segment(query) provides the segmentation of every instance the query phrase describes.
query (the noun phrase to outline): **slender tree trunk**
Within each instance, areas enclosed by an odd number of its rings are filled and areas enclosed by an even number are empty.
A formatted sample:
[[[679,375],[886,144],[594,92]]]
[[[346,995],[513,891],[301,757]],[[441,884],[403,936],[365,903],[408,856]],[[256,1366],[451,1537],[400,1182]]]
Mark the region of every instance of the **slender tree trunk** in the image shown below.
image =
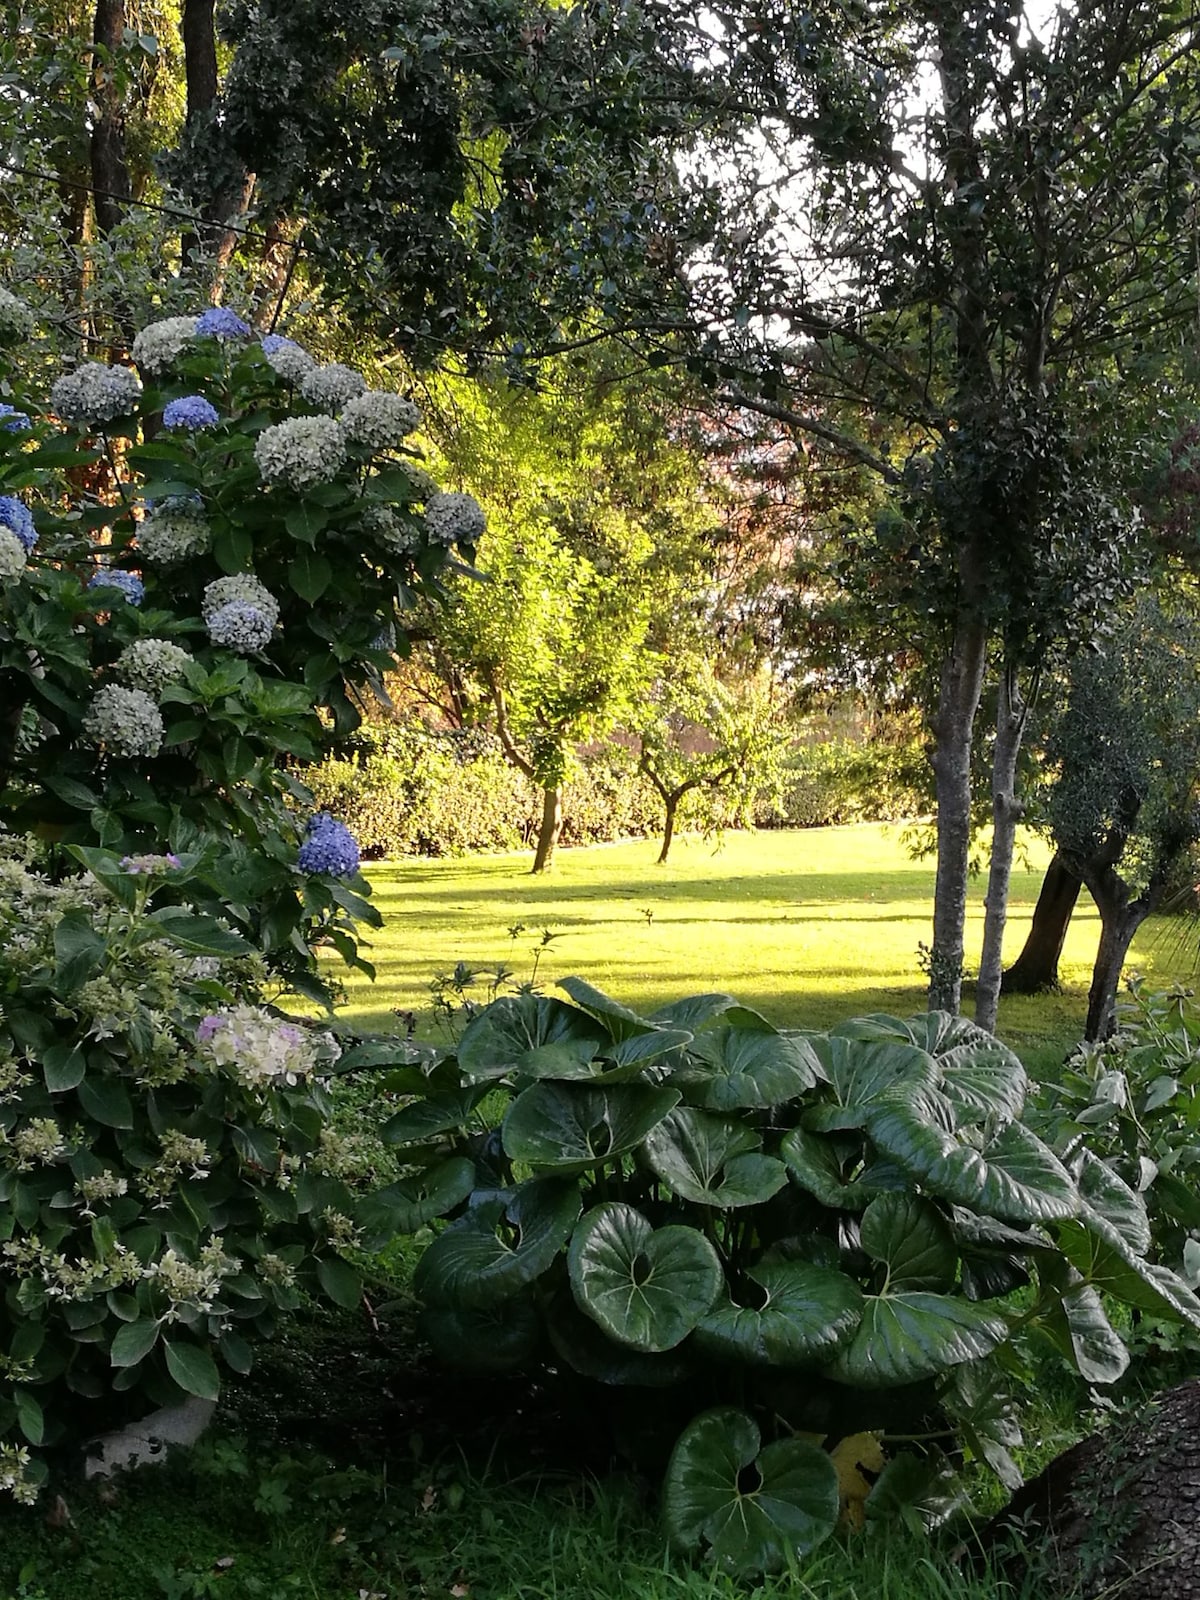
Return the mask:
[[[106,236],[120,223],[133,195],[125,147],[124,109],[116,74],[116,62],[122,49],[126,22],[124,0],[97,0],[93,33],[94,50],[91,74],[91,93],[96,108],[90,142],[90,154],[95,216],[100,233]]]
[[[1055,990],[1059,987],[1058,964],[1071,918],[1082,886],[1082,879],[1067,866],[1061,852],[1056,852],[1049,865],[1042,883],[1026,942],[1014,965],[1004,973],[1001,988],[1003,993],[1031,994]]]
[[[936,785],[937,821],[937,859],[930,980],[928,1002],[931,1009],[957,1012],[960,1008],[971,830],[971,757],[974,720],[981,697],[988,635],[984,622],[966,606],[960,612],[951,649],[943,665],[939,706],[934,730],[936,745],[933,761]]]
[[[543,788],[543,805],[534,862],[530,872],[537,874],[548,870],[551,866],[555,849],[561,832],[562,822],[562,791],[560,786]]]
[[[1101,935],[1093,970],[1084,1038],[1092,1042],[1108,1038],[1114,1030],[1116,997],[1124,964],[1132,938],[1149,912],[1149,907],[1140,900],[1132,903],[1111,902],[1104,896],[1105,904],[1098,900],[1101,914]]]
[[[1021,695],[1016,669],[1010,665],[1003,670],[998,688],[996,738],[992,775],[993,833],[982,950],[976,997],[975,1021],[980,1027],[994,1033],[1002,978],[1002,953],[1016,829],[1024,810],[1016,796],[1016,770],[1026,718],[1026,705]]]
[[[229,225],[242,218],[249,204],[255,180],[239,161],[234,160],[231,151],[223,151],[227,173],[225,180],[216,184],[198,206],[205,225],[199,233],[188,231],[181,240],[184,264],[194,263],[204,248],[212,255],[214,273],[212,292],[216,299],[223,274],[236,246],[237,234]],[[214,21],[215,0],[182,0],[181,29],[184,52],[187,95],[186,124],[193,138],[203,124],[212,120],[219,91],[219,74]]]
[[[656,864],[665,864],[668,860],[674,836],[676,816],[681,796],[677,793],[665,795],[665,819],[661,847]]]

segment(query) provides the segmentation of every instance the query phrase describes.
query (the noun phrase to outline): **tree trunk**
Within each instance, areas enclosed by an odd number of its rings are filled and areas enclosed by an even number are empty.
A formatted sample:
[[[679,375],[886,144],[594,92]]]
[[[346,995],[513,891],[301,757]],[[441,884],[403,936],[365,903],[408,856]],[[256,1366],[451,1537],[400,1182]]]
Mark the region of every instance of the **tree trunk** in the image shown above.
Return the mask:
[[[1108,1038],[1114,1030],[1116,996],[1124,964],[1132,938],[1151,909],[1142,899],[1129,904],[1122,896],[1096,896],[1101,916],[1101,936],[1094,964],[1085,1029],[1085,1039],[1092,1042]]]
[[[997,727],[992,776],[993,836],[985,912],[984,934],[976,998],[975,1022],[990,1033],[995,1030],[1002,975],[1002,950],[1017,825],[1024,811],[1016,795],[1016,770],[1026,718],[1026,705],[1022,698],[1015,668],[1007,666],[1001,675],[997,699]]]
[[[211,253],[214,270],[212,290],[216,299],[221,279],[236,246],[237,233],[228,225],[243,217],[249,204],[255,179],[227,149],[221,164],[226,170],[225,181],[214,186],[198,207],[205,226],[197,233],[189,230],[183,237],[181,249],[185,265],[195,262],[204,248]],[[193,137],[199,126],[212,120],[219,91],[219,77],[214,18],[215,0],[182,0],[181,31],[184,50],[187,97],[186,124]]]
[[[1200,1382],[1194,1380],[1158,1396],[1134,1413],[1117,1416],[1101,1433],[1089,1436],[1050,1463],[1038,1477],[1019,1489],[1010,1504],[980,1531],[978,1553],[1026,1591],[1033,1573],[1036,1593],[1050,1600],[1070,1596],[1120,1596],[1120,1600],[1197,1600],[1200,1592],[1200,1432]]]
[[[665,864],[668,859],[674,835],[676,816],[681,797],[678,793],[665,795],[665,820],[661,848],[656,864]]]
[[[970,605],[961,608],[951,649],[943,665],[938,712],[934,727],[936,746],[933,761],[936,785],[937,823],[937,859],[929,995],[929,1008],[957,1012],[960,1008],[971,830],[971,759],[973,726],[982,690],[987,638],[986,626]]]
[[[544,872],[551,866],[554,852],[561,832],[562,822],[562,791],[560,786],[543,788],[543,807],[534,860],[531,872],[535,874]]]
[[[94,49],[91,73],[91,93],[96,109],[90,141],[90,154],[95,216],[100,233],[106,237],[122,220],[133,193],[125,149],[124,116],[115,64],[122,48],[126,22],[124,0],[97,0],[93,33]]]
[[[1004,973],[1001,988],[1003,993],[1032,994],[1059,989],[1058,964],[1068,928],[1082,885],[1082,880],[1067,866],[1061,852],[1056,852],[1047,869],[1039,894],[1026,942],[1016,962]]]

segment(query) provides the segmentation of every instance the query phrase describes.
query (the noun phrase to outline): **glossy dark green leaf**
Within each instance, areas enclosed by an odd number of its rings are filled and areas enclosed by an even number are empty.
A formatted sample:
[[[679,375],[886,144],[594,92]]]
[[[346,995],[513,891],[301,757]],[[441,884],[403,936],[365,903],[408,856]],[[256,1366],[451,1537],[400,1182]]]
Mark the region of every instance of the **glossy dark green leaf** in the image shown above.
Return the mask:
[[[839,1151],[836,1136],[817,1134],[796,1125],[785,1135],[780,1146],[780,1154],[790,1174],[798,1186],[832,1209],[861,1210],[880,1189],[863,1178],[848,1182],[843,1179],[843,1164]]]
[[[771,1572],[785,1567],[799,1554],[812,1550],[833,1532],[840,1511],[837,1472],[829,1456],[812,1443],[797,1439],[781,1440],[762,1449],[759,1428],[750,1416],[729,1407],[701,1413],[685,1430],[675,1445],[664,1481],[664,1519],[671,1542],[681,1550],[698,1554],[706,1544],[717,1563],[737,1573]]]
[[[884,1264],[887,1270],[887,1293],[905,1290],[930,1290],[941,1292],[951,1288],[957,1275],[958,1253],[948,1222],[930,1200],[910,1194],[887,1194],[872,1200],[863,1213],[860,1224],[860,1246],[871,1258]]]
[[[489,1085],[483,1084],[448,1095],[440,1095],[416,1101],[397,1112],[382,1126],[381,1137],[385,1143],[401,1146],[418,1144],[446,1133],[462,1130],[476,1108],[489,1092]]]
[[[106,947],[103,939],[93,926],[91,917],[83,909],[73,909],[61,916],[54,928],[53,940],[56,960],[54,983],[56,990],[63,995],[72,994],[98,970],[106,957]]]
[[[802,1262],[785,1262],[749,1268],[745,1282],[735,1296],[726,1289],[696,1327],[696,1347],[716,1358],[764,1365],[794,1366],[827,1360],[852,1336],[861,1315],[864,1296],[856,1283],[838,1270]]]
[[[509,1370],[527,1360],[536,1352],[540,1339],[540,1319],[532,1299],[522,1294],[517,1294],[495,1304],[470,1308],[439,1306],[426,1307],[420,1318],[421,1330],[438,1360],[452,1366],[485,1371]]]
[[[833,1035],[811,1041],[828,1084],[817,1103],[805,1109],[802,1120],[804,1126],[818,1132],[865,1127],[870,1110],[884,1097],[903,1087],[935,1086],[938,1072],[931,1056],[912,1045],[899,1042],[868,1042]]]
[[[726,1208],[760,1204],[779,1191],[788,1180],[784,1163],[760,1153],[760,1137],[741,1122],[688,1107],[678,1107],[667,1114],[645,1137],[644,1152],[651,1167],[676,1196],[701,1205]]]
[[[566,1243],[579,1214],[580,1200],[576,1186],[551,1179],[539,1179],[523,1184],[510,1199],[500,1198],[481,1202],[447,1228],[428,1246],[414,1273],[414,1289],[426,1303],[471,1308],[493,1305],[519,1292],[545,1272]]]
[[[683,1062],[674,1070],[671,1081],[682,1087],[689,1102],[709,1110],[768,1109],[799,1097],[817,1081],[821,1069],[809,1040],[803,1038],[723,1024],[696,1035],[687,1049]]]
[[[413,1233],[435,1218],[447,1215],[470,1195],[475,1183],[475,1163],[464,1157],[454,1157],[364,1197],[356,1208],[355,1221],[363,1231],[362,1247],[369,1251],[380,1250],[395,1235]]]
[[[558,981],[557,986],[569,995],[576,1005],[602,1024],[611,1041],[622,1041],[646,1032],[650,1026],[649,1022],[627,1007],[613,1000],[589,983],[577,977],[568,977]]]
[[[898,1088],[882,1090],[873,1105],[866,1108],[864,1115],[865,1128],[875,1145],[935,1195],[971,1209],[979,1200],[986,1179],[983,1158],[975,1148],[961,1142],[954,1132],[954,1108],[937,1089],[930,1085],[907,1083]],[[886,1046],[862,1046],[866,1049],[901,1048]]]
[[[467,1025],[456,1051],[460,1068],[465,1078],[484,1081],[531,1070],[540,1076],[552,1075],[546,1069],[553,1058],[558,1060],[557,1076],[590,1076],[586,1065],[604,1041],[603,1030],[588,1015],[555,999],[528,994],[501,997],[488,1006]],[[554,1057],[534,1054],[551,1045],[568,1047]],[[526,1062],[533,1057],[533,1068],[527,1069]]]
[[[202,1399],[215,1401],[219,1397],[220,1381],[216,1366],[209,1352],[200,1346],[176,1338],[163,1341],[167,1368],[177,1384],[186,1392]]]
[[[114,1335],[110,1349],[111,1364],[115,1367],[126,1367],[135,1366],[143,1360],[157,1344],[161,1329],[159,1321],[153,1317],[124,1323]]]
[[[75,1091],[81,1106],[87,1115],[104,1126],[117,1129],[132,1129],[134,1125],[133,1108],[128,1089],[120,1080],[92,1072],[81,1080]]]
[[[952,1296],[915,1291],[866,1298],[862,1318],[851,1342],[841,1350],[829,1370],[841,1382],[868,1389],[898,1386],[932,1377],[957,1365],[987,1355],[1006,1339],[1008,1329],[1004,1319],[981,1304]]]
[[[657,1027],[679,1028],[695,1033],[711,1021],[737,1005],[734,997],[719,993],[692,996],[665,1005],[652,1012],[646,1020]]]
[[[42,1059],[43,1072],[47,1089],[52,1094],[65,1092],[78,1086],[86,1073],[86,1058],[82,1042],[64,1042],[47,1049]]]
[[[715,1301],[723,1281],[722,1267],[713,1247],[700,1231],[686,1226],[671,1226],[658,1230],[629,1205],[608,1202],[589,1211],[576,1226],[567,1255],[572,1292],[581,1310],[614,1339],[645,1352],[670,1350],[688,1336]]]
[[[1084,1149],[1079,1156],[1078,1186],[1079,1192],[1091,1208],[1107,1220],[1120,1234],[1132,1252],[1140,1256],[1149,1254],[1152,1242],[1151,1225],[1144,1200],[1128,1186],[1108,1163]]]
[[[509,1158],[550,1172],[578,1173],[635,1148],[679,1101],[677,1090],[637,1084],[591,1085],[578,1083],[540,1082],[529,1086],[512,1104],[503,1122],[503,1146]]]
[[[1078,1209],[1079,1197],[1075,1182],[1050,1149],[1023,1124],[1012,1121],[983,1149],[984,1173],[977,1209],[1001,1220],[1013,1223],[1043,1222],[1074,1215]]]
[[[1175,1273],[1164,1267],[1148,1263],[1131,1248],[1121,1231],[1085,1200],[1077,1217],[1057,1224],[1054,1230],[1063,1253],[1087,1283],[1123,1302],[1164,1320],[1185,1322],[1200,1329],[1200,1300]]]
[[[616,1342],[608,1336],[598,1324],[582,1313],[569,1293],[559,1292],[552,1296],[545,1312],[546,1329],[555,1353],[576,1373],[610,1387],[660,1388],[673,1386],[687,1379],[690,1369],[685,1346],[661,1353],[647,1353]]]
[[[1108,1384],[1117,1381],[1128,1368],[1130,1357],[1126,1346],[1107,1318],[1099,1294],[1089,1284],[1077,1283],[1063,1294],[1060,1305],[1046,1315],[1042,1325],[1087,1383]]]
[[[359,1309],[362,1297],[362,1280],[359,1272],[348,1263],[335,1256],[319,1258],[316,1264],[317,1278],[323,1292],[336,1304],[347,1310]]]

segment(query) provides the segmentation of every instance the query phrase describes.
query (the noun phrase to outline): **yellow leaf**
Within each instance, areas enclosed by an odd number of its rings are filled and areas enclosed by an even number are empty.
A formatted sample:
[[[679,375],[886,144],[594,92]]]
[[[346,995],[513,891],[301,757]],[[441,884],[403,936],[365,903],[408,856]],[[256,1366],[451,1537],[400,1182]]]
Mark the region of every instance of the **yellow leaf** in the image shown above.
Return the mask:
[[[870,1432],[860,1432],[842,1439],[830,1454],[837,1472],[841,1502],[841,1518],[843,1525],[857,1529],[863,1527],[865,1520],[864,1504],[872,1486],[872,1479],[865,1474],[877,1475],[882,1469],[886,1459],[878,1436]]]

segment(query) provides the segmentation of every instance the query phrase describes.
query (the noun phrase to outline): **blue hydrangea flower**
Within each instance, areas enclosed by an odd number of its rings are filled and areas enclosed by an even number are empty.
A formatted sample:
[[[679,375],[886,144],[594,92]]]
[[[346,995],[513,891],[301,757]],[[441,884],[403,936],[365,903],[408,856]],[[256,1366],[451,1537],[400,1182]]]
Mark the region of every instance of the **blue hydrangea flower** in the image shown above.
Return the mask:
[[[32,425],[27,414],[6,403],[0,402],[0,428],[10,432],[15,432],[29,430]]]
[[[37,542],[38,537],[31,511],[15,496],[0,495],[0,525],[8,527],[20,541],[27,555],[31,552]]]
[[[343,878],[352,876],[357,872],[360,858],[358,845],[347,827],[326,813],[318,812],[308,821],[305,837],[298,854],[297,865],[302,872]]]
[[[103,588],[119,590],[127,602],[134,606],[141,606],[145,591],[141,580],[136,574],[119,569],[106,569],[98,572],[90,579],[87,586],[89,590]]]
[[[197,318],[194,331],[197,336],[213,336],[223,339],[249,336],[252,331],[251,326],[234,312],[224,307],[212,307],[204,312]]]
[[[204,397],[197,395],[190,395],[170,401],[163,411],[163,425],[168,429],[182,429],[192,431],[213,426],[219,421],[219,414],[214,406]]]

